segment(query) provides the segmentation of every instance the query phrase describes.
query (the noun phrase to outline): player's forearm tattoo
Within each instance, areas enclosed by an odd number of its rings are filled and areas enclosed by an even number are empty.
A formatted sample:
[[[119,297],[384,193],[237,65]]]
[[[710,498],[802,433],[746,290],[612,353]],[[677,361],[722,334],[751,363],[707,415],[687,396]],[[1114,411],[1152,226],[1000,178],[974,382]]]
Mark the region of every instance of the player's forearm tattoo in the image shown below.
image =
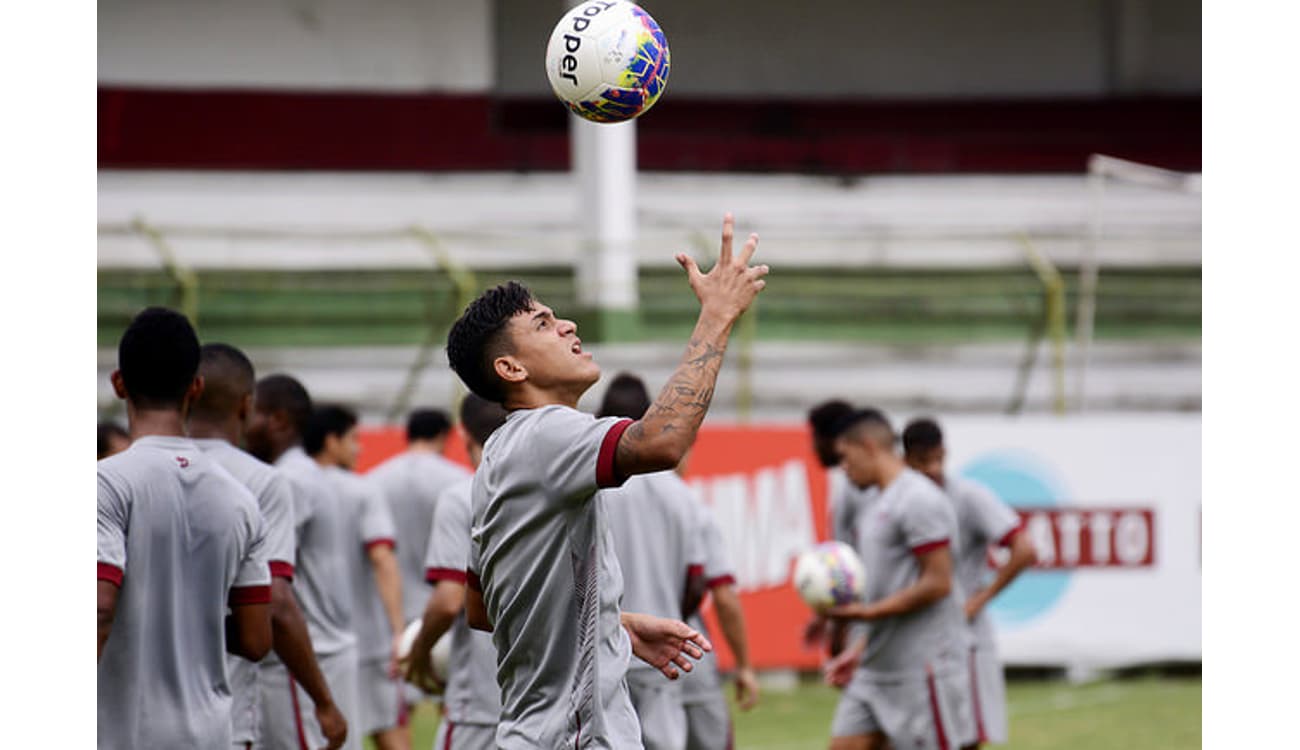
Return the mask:
[[[726,347],[726,333],[722,332],[712,339],[698,336],[691,339],[681,363],[640,421],[631,426],[619,442],[617,459],[622,466],[636,466],[643,456],[645,442],[671,438],[675,446],[684,451],[692,444],[699,427],[710,405]]]

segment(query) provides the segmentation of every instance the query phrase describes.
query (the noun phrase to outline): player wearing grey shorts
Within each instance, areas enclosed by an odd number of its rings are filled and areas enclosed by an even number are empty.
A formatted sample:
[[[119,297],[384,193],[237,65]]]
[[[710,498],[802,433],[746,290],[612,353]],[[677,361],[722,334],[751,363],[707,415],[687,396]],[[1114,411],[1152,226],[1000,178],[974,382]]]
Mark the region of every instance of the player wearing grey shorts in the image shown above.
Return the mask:
[[[903,434],[904,453],[908,464],[944,489],[956,512],[960,543],[955,561],[955,578],[967,596],[963,611],[973,640],[968,658],[969,684],[974,729],[962,742],[963,747],[974,747],[984,743],[1006,743],[1008,735],[1004,674],[997,650],[993,627],[985,606],[1023,571],[1036,562],[1036,553],[1029,538],[1023,534],[1018,514],[980,483],[946,474],[943,469],[946,453],[940,428],[933,419],[916,419],[906,427]],[[1009,557],[993,572],[988,565],[988,549],[996,546],[1010,549]]]
[[[860,509],[855,522],[858,551],[869,574],[863,602],[829,608],[826,614],[837,619],[867,623],[866,644],[859,640],[830,662],[829,673],[854,670],[833,718],[831,750],[883,747],[887,740],[895,747],[940,750],[956,748],[969,733],[972,721],[967,686],[966,661],[970,640],[962,618],[960,590],[953,578],[953,548],[958,538],[955,513],[947,498],[929,479],[909,468],[895,452],[895,435],[885,416],[868,408],[846,418],[835,444],[847,476],[858,487],[879,486],[881,495],[865,509]]]
[[[506,407],[510,417],[488,440],[471,488],[473,515],[466,611],[471,627],[493,631],[503,708],[497,730],[498,747],[640,748],[640,729],[628,695],[625,673],[633,653],[673,679],[711,646],[682,621],[620,611],[623,577],[611,545],[601,489],[618,486],[631,476],[672,469],[685,457],[707,410],[732,326],[763,286],[766,268],[747,266],[758,241],[753,235],[739,254],[732,253],[733,220],[724,219],[722,250],[716,267],[705,275],[686,254],[677,256],[701,305],[701,314],[683,360],[642,420],[597,419],[576,410],[579,399],[600,377],[600,369],[578,340],[574,323],[560,318],[517,282],[495,287],[472,302],[451,329],[446,350],[452,367],[472,392]]]

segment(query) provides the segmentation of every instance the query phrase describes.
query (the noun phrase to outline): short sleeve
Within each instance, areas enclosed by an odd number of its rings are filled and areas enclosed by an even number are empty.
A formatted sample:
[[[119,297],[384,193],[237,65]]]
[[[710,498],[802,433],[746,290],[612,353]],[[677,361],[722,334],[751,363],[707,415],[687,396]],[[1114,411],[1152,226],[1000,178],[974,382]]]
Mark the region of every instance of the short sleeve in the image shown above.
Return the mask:
[[[228,603],[233,606],[269,603],[271,598],[270,591],[271,577],[267,556],[267,542],[264,520],[260,513],[250,513],[246,521],[248,526],[247,541],[237,572],[235,581],[229,593]]]
[[[454,485],[443,493],[435,506],[425,560],[425,578],[430,583],[446,580],[464,584],[467,579],[467,565],[470,556],[471,538],[471,512],[468,494],[460,486]]]
[[[974,482],[965,481],[962,488],[968,499],[973,520],[982,536],[988,543],[1007,547],[1016,531],[1021,528],[1020,518],[1016,511],[1003,502],[984,486]]]
[[[292,580],[294,572],[295,538],[293,495],[289,480],[276,470],[263,490],[259,502],[264,524],[266,554],[272,576]]]
[[[552,408],[540,416],[533,439],[533,454],[537,468],[543,472],[550,497],[564,503],[581,503],[590,499],[598,489],[620,486],[626,478],[617,475],[614,460],[619,439],[633,420],[611,417],[599,419],[569,408]]]
[[[97,485],[97,579],[108,581],[120,587],[122,585],[126,567],[126,540],[129,518],[129,508],[127,502],[104,475],[99,473]]]
[[[736,583],[735,571],[728,556],[724,539],[717,519],[711,508],[703,503],[699,503],[700,532],[699,537],[703,546],[704,556],[704,574],[708,589]]]
[[[361,503],[360,528],[362,542],[367,549],[379,545],[385,545],[391,548],[395,545],[395,527],[388,504],[379,483],[367,478],[358,478]]]
[[[955,524],[950,501],[936,490],[932,492],[918,492],[904,503],[899,521],[905,542],[914,554],[920,555],[933,549],[946,546],[950,543]]]

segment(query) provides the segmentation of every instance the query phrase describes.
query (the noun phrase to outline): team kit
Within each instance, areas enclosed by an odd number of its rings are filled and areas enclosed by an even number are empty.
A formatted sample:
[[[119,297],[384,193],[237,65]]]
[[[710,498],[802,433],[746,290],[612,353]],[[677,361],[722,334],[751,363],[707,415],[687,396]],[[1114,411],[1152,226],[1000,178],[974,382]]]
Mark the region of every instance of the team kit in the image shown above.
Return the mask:
[[[734,220],[727,215],[717,260],[706,273],[686,254],[676,256],[699,303],[697,320],[677,367],[657,395],[631,373],[612,378],[595,415],[577,408],[602,373],[573,324],[515,281],[483,291],[451,327],[445,345],[450,366],[468,390],[453,420],[439,410],[415,410],[407,420],[407,449],[364,475],[357,473],[357,415],[346,407],[317,403],[292,375],[258,376],[244,352],[224,342],[202,343],[184,315],[151,307],[136,316],[120,339],[112,386],[127,408],[129,445],[98,462],[98,746],[102,748],[358,748],[369,738],[381,750],[411,748],[410,710],[433,698],[441,715],[434,749],[625,748],[718,750],[733,747],[732,722],[712,639],[724,638],[734,657],[735,705],[749,711],[760,702],[736,582],[717,521],[681,476],[711,401],[733,326],[767,284],[768,266],[752,263],[757,235],[733,250]],[[828,722],[831,749],[947,750],[1007,741],[1004,681],[986,605],[1035,559],[1016,513],[984,488],[945,473],[943,434],[933,419],[915,419],[898,433],[881,411],[829,399],[808,412],[814,451],[833,476],[829,524],[834,539],[853,548],[867,574],[860,598],[815,608],[802,638],[825,649],[823,679],[841,691]],[[468,451],[469,468],[443,457],[444,441],[459,428]],[[710,600],[720,633],[708,633],[699,611]],[[1010,550],[990,566],[993,547]],[[444,666],[434,652],[449,643]]]

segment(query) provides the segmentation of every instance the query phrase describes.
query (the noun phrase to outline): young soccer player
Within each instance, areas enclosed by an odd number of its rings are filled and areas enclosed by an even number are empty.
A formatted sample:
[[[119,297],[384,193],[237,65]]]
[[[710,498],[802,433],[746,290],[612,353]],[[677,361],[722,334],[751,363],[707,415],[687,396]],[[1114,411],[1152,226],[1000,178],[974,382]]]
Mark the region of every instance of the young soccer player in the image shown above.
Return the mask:
[[[358,663],[356,639],[353,633],[353,607],[347,552],[355,548],[349,510],[320,466],[302,450],[302,436],[313,409],[311,399],[303,385],[289,375],[277,374],[259,379],[255,390],[254,409],[245,434],[250,453],[280,469],[289,480],[294,497],[294,516],[297,547],[293,587],[305,616],[316,657],[337,706],[352,730],[347,733],[344,748],[360,750],[362,733],[358,728]],[[319,747],[327,743],[312,718],[317,708],[312,699],[278,659],[270,658],[261,666],[262,739],[271,748]]]
[[[974,735],[962,743],[965,748],[977,747],[983,743],[1006,743],[1008,735],[1004,675],[997,650],[992,623],[985,610],[986,605],[1038,558],[1028,535],[1023,534],[1018,514],[980,484],[944,472],[945,452],[942,430],[934,419],[922,418],[908,423],[903,433],[904,455],[909,466],[927,476],[946,491],[955,508],[960,539],[959,552],[955,560],[955,578],[967,596],[964,611],[973,639],[969,657],[970,685]],[[988,567],[988,549],[994,545],[1010,549],[1010,556],[993,573]]]
[[[839,702],[832,724],[831,750],[877,750],[889,742],[896,748],[943,750],[956,747],[971,726],[965,658],[970,644],[962,615],[960,592],[953,580],[953,548],[957,542],[956,518],[951,503],[929,479],[909,468],[895,451],[896,437],[887,419],[877,410],[865,409],[846,417],[835,445],[848,479],[859,487],[879,486],[881,495],[868,511],[859,511],[855,520],[857,549],[869,574],[863,602],[829,608],[825,614],[842,620],[868,623],[868,633],[832,660],[831,670],[854,670]]]
[[[464,565],[470,551],[472,477],[468,475],[441,492],[433,517],[426,557],[426,578],[434,588],[426,603],[421,629],[412,646],[407,667],[407,678],[430,693],[441,691],[444,714],[433,746],[435,750],[493,750],[496,746],[496,727],[501,708],[500,692],[496,682],[496,649],[489,634],[469,628],[464,615],[466,574]],[[483,445],[507,417],[504,408],[470,393],[461,401],[460,416],[471,464],[477,468],[481,460]],[[446,685],[440,685],[434,677],[429,651],[450,628],[452,638]]]
[[[705,591],[703,573],[703,540],[697,530],[696,497],[674,469],[629,478],[620,489],[610,490],[604,499],[607,522],[624,580],[623,608],[667,618],[684,618],[696,612]],[[689,729],[679,681],[666,681],[658,671],[642,661],[634,661],[628,669],[627,680],[631,701],[640,721],[642,740],[646,750],[684,750]],[[642,418],[650,405],[650,395],[642,379],[624,372],[612,379],[599,409],[599,417]]]
[[[97,463],[98,747],[105,750],[163,747],[229,749],[231,745],[231,691],[226,658],[227,652],[257,662],[271,649],[270,574],[264,549],[263,522],[254,496],[184,435],[185,415],[204,387],[197,374],[200,348],[195,332],[183,315],[163,308],[148,308],[135,317],[118,344],[118,369],[110,376],[116,394],[127,401],[128,422],[134,442],[127,450]]]
[[[709,406],[731,329],[764,285],[765,266],[748,266],[758,240],[752,235],[738,256],[732,253],[733,219],[725,217],[719,263],[706,275],[684,253],[678,257],[701,304],[701,313],[682,362],[643,420],[597,419],[576,410],[579,397],[599,379],[600,368],[582,348],[575,327],[514,282],[486,291],[468,307],[449,333],[448,354],[451,366],[474,393],[503,405],[511,415],[488,441],[472,487],[474,519],[468,570],[467,616],[472,627],[494,630],[503,707],[497,731],[497,746],[508,749],[528,747],[627,748],[640,746],[640,730],[623,679],[632,653],[674,678],[711,647],[699,633],[679,621],[619,611],[622,576],[610,545],[598,489],[620,485],[629,476],[673,469],[684,457]]]
[[[351,537],[349,544],[338,552],[347,564],[353,609],[353,632],[357,639],[359,704],[355,725],[360,734],[371,737],[380,750],[406,750],[410,745],[402,697],[402,684],[397,671],[397,650],[404,625],[401,608],[401,580],[394,548],[395,528],[384,497],[378,485],[353,473],[360,449],[356,414],[336,404],[315,408],[304,433],[303,448],[323,470],[344,503]]]
[[[252,363],[241,350],[225,344],[213,343],[202,346],[199,373],[204,381],[204,390],[190,412],[189,434],[205,455],[224,467],[256,497],[265,524],[271,583],[271,606],[273,649],[293,676],[313,698],[318,722],[332,749],[341,746],[348,726],[336,706],[312,651],[307,625],[292,590],[294,551],[293,496],[286,476],[234,446],[243,443],[244,428],[252,409],[255,375]],[[234,655],[229,661],[234,707],[232,714],[233,740],[236,747],[248,750],[265,746],[259,739],[261,721],[260,716],[259,666]]]

